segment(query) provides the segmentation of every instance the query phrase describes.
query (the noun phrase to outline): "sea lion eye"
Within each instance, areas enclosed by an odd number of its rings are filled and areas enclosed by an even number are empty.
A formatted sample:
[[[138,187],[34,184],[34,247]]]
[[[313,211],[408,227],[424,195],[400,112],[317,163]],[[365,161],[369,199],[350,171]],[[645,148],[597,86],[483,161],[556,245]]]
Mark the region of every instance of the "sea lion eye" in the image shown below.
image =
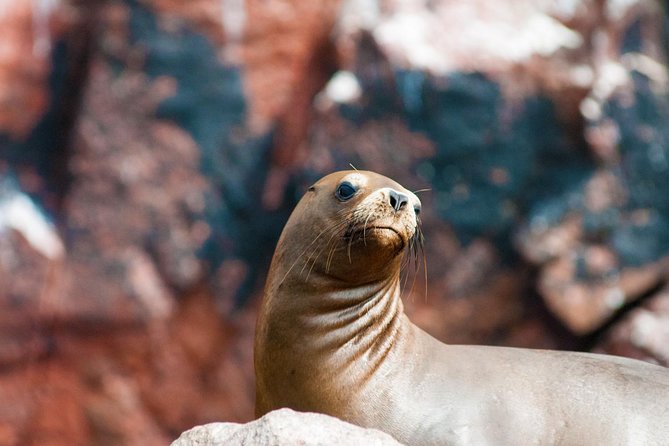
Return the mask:
[[[337,189],[335,194],[338,199],[342,201],[346,201],[353,197],[357,191],[357,188],[347,181],[345,181],[339,185]]]

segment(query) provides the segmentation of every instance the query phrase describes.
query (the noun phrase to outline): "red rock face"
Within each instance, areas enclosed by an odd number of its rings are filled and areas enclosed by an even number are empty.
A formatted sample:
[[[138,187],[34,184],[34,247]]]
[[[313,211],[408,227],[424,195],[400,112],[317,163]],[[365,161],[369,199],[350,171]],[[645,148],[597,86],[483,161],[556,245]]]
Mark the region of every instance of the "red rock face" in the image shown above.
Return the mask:
[[[203,212],[208,185],[198,170],[199,155],[195,143],[185,132],[170,123],[157,120],[152,116],[159,102],[172,94],[173,86],[167,79],[151,82],[140,73],[126,72],[116,79],[111,79],[107,64],[91,61],[88,88],[83,101],[83,110],[76,129],[70,170],[76,179],[72,182],[65,206],[68,217],[67,226],[79,234],[69,247],[70,270],[65,285],[69,298],[58,311],[65,319],[87,319],[98,314],[97,302],[105,302],[109,309],[121,309],[117,322],[134,322],[165,318],[171,313],[174,295],[169,287],[190,288],[201,279],[202,273],[195,252],[203,243],[209,232],[208,224],[197,216]],[[107,96],[106,91],[110,86],[120,93]],[[126,113],[136,117],[131,123],[122,118]],[[89,294],[92,289],[98,290],[94,300]],[[95,259],[90,259],[89,252],[99,252]],[[110,323],[118,318],[107,313]]]
[[[90,3],[64,1],[16,1],[0,8],[0,338],[0,444],[164,444],[190,426],[215,421],[248,422],[253,416],[253,331],[263,280],[276,239],[294,203],[311,181],[333,170],[354,167],[378,171],[421,193],[427,273],[421,257],[406,269],[405,308],[414,321],[445,342],[579,349],[597,343],[596,350],[667,364],[666,291],[669,207],[665,142],[669,140],[662,16],[656,2],[571,2],[562,6],[548,2],[432,1],[367,2],[272,0],[149,0]]]
[[[19,1],[3,7],[0,17],[0,39],[3,49],[0,53],[0,129],[16,138],[25,138],[44,112],[48,101],[48,90],[47,79],[51,69],[50,58],[54,12],[52,8],[46,8],[42,11],[34,11],[36,2],[26,1]]]

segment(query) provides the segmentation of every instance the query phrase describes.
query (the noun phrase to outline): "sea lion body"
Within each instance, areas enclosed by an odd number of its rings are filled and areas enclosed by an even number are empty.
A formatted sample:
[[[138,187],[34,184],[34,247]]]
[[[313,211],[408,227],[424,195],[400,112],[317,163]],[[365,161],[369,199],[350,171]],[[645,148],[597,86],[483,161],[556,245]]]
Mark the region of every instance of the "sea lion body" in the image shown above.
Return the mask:
[[[258,320],[255,349],[256,385],[256,416],[282,407],[325,413],[359,425],[379,429],[410,445],[669,445],[669,369],[629,359],[596,354],[443,344],[412,324],[403,312],[399,274],[404,250],[417,242],[419,199],[394,181],[372,172],[350,171],[333,173],[318,182],[305,194],[286,224],[273,259]]]

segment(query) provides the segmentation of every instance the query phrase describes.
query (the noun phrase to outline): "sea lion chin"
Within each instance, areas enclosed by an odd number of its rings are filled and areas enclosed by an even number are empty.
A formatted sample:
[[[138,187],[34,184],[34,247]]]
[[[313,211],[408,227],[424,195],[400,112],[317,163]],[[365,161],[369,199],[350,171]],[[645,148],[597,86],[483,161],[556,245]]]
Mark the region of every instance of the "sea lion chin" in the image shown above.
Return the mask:
[[[407,445],[586,445],[666,445],[669,438],[669,369],[630,359],[585,353],[442,344],[407,319],[400,297],[400,270],[405,252],[421,243],[419,216],[421,203],[416,196],[394,181],[373,172],[347,171],[330,174],[313,185],[296,206],[283,231],[274,254],[257,323],[254,356],[256,379],[256,416],[282,407],[328,414],[359,425],[383,430]]]

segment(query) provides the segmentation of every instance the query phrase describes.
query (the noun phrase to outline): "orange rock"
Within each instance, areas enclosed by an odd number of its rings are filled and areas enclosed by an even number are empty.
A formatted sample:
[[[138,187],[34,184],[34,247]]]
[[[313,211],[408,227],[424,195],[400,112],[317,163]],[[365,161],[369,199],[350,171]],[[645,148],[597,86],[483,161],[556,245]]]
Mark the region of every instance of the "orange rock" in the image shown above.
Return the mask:
[[[57,14],[58,2],[36,2],[28,0],[19,0],[3,5],[0,11],[0,132],[7,133],[16,139],[25,138],[45,111],[49,100],[48,85],[48,78],[51,68],[51,46],[57,30]],[[37,10],[35,6],[41,3],[47,5],[43,10]]]

